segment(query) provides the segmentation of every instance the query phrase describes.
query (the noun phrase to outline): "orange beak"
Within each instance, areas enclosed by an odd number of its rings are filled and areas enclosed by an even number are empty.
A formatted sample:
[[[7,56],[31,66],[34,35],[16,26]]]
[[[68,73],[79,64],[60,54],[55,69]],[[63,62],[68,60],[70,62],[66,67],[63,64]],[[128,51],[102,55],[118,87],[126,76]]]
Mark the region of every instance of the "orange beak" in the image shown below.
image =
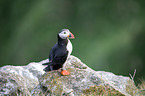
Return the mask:
[[[73,34],[70,32],[71,33],[67,36],[71,39],[74,39],[75,38]]]

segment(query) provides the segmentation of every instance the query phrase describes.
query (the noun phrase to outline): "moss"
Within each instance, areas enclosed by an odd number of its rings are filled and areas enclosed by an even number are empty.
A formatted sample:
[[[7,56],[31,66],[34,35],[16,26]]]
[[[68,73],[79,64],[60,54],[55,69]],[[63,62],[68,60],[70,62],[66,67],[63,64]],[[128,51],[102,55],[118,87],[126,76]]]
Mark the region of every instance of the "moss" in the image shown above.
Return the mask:
[[[51,94],[55,95],[59,95],[63,93],[63,85],[61,81],[61,76],[59,72],[57,71],[52,71],[50,72],[49,72],[44,75],[43,76],[40,81],[42,86],[44,87],[42,88],[45,88],[45,93],[44,91],[43,89],[44,94],[46,94],[48,92]],[[48,78],[49,77],[51,78]]]
[[[123,94],[118,91],[114,90],[116,89],[111,88],[108,86],[101,86],[103,85],[98,86],[94,85],[96,86],[91,86],[89,89],[83,90],[83,95],[81,96],[101,96],[99,95],[104,96],[125,96]]]
[[[70,73],[70,75],[66,76],[62,76],[59,72],[55,70],[55,71],[46,72],[39,80],[41,86],[43,87],[42,92],[45,96],[46,93],[49,93],[51,95],[58,95],[60,96],[64,94],[64,95],[69,94],[73,94],[77,95],[79,94],[83,96],[98,96],[98,95],[105,96],[124,96],[124,94],[131,94],[131,96],[133,96],[133,94],[137,92],[136,91],[134,92],[134,88],[136,88],[133,81],[129,81],[124,83],[122,83],[121,88],[116,85],[118,89],[115,89],[109,86],[99,86],[102,82],[103,84],[103,79],[101,80],[98,79],[100,79],[99,77],[97,78],[96,74],[91,71],[92,72],[88,72],[88,70],[84,70],[77,68],[66,68]],[[115,80],[114,79],[115,84],[119,84],[120,82],[121,81]],[[89,88],[90,89],[85,89],[85,88]],[[96,82],[100,81],[98,82],[100,83],[96,83]],[[94,85],[95,82],[96,85]],[[128,85],[125,84],[127,83]],[[91,80],[91,84],[90,82]],[[122,85],[124,84],[124,86]],[[82,94],[83,91],[83,95]],[[95,86],[92,86],[93,85]],[[122,87],[123,86],[123,89]],[[118,90],[120,91],[117,91]]]
[[[135,95],[137,92],[137,88],[132,80],[131,79],[127,81],[128,85],[126,85],[126,92],[132,96],[136,96]]]
[[[137,94],[136,92],[135,96],[145,96],[145,81],[143,80],[141,80],[141,84],[138,85]]]
[[[91,86],[90,88],[83,91],[83,95],[81,96],[125,96],[123,94],[118,91],[114,90],[116,89],[111,88],[108,86],[98,86],[94,85],[96,86]],[[138,89],[133,82],[131,81],[133,80],[129,80],[128,83],[128,85],[126,85],[126,92],[132,96],[145,96],[145,81],[142,81],[142,84],[138,85]]]

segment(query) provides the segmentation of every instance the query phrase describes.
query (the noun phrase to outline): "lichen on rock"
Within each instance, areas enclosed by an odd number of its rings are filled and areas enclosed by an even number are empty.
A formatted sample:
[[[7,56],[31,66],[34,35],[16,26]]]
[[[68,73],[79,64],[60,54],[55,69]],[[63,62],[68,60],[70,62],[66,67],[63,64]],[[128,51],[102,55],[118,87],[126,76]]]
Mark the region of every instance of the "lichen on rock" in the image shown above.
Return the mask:
[[[70,56],[68,60],[66,65],[66,69],[70,72],[70,75],[66,76],[62,76],[59,71],[56,70],[48,72],[44,72],[43,69],[45,66],[42,65],[43,61],[36,63],[34,62],[29,64],[25,66],[5,66],[0,68],[0,95],[4,96],[6,95],[10,95],[12,94],[17,95],[46,96],[88,96],[92,94],[92,96],[94,95],[103,94],[108,94],[105,92],[110,92],[110,94],[118,94],[130,96],[133,94],[135,94],[135,90],[136,86],[134,85],[134,81],[129,78],[130,77],[119,76],[114,74],[110,72],[100,71],[95,71],[90,68],[80,60],[74,56]],[[48,62],[47,58],[46,60],[42,60]]]
[[[43,91],[41,91],[43,95],[54,96],[62,95],[73,96],[78,96],[84,94],[84,90],[91,88],[91,86],[108,86],[113,89],[114,92],[118,92],[119,94],[131,96],[130,95],[126,90],[126,86],[132,86],[133,83],[134,85],[133,81],[129,81],[132,83],[130,85],[128,82],[128,80],[132,80],[129,77],[118,76],[113,74],[113,73],[101,71],[95,71],[90,68],[83,63],[77,58],[71,55],[67,63],[66,69],[69,71],[70,71],[70,75],[66,76],[63,76],[57,71],[46,72],[39,80],[39,85],[37,86],[41,86],[42,90]],[[36,93],[35,95],[32,91],[32,96],[34,96],[39,93],[39,89],[38,87],[34,90]],[[49,94],[44,94],[44,93],[48,93]],[[44,87],[44,91],[43,89]],[[48,92],[45,92],[46,91]]]
[[[8,65],[0,68],[0,96],[6,96],[4,95],[14,96],[23,95],[27,95],[29,96],[34,87],[38,85],[39,84],[38,80],[38,76],[39,78],[43,73],[44,75],[43,67],[44,68],[41,64],[35,63],[31,63],[26,66],[12,66]],[[43,68],[40,70],[40,69],[42,66]]]
[[[24,84],[25,80],[25,79],[18,75],[9,73],[1,72],[0,70],[0,96],[7,95],[13,96],[22,95],[30,95],[30,91],[28,91],[27,86]]]

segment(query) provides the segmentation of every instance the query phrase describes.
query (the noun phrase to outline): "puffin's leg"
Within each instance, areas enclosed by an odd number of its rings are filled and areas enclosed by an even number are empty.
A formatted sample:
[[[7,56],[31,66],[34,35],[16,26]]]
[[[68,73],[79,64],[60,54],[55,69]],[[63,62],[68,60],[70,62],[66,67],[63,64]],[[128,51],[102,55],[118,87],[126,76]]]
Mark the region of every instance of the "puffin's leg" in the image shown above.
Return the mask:
[[[47,67],[43,69],[45,72],[52,71],[53,70],[53,66],[49,66],[49,64]]]
[[[63,75],[69,75],[71,73],[65,69],[65,68],[67,61],[66,59],[66,61],[63,65],[61,73]]]
[[[67,70],[65,68],[67,61],[67,59],[63,65],[62,69],[65,70]]]
[[[53,69],[53,66],[50,65],[50,71],[54,70]]]
[[[46,63],[49,65],[47,67],[43,69],[45,72],[52,71],[53,69],[53,65],[55,65],[51,62]]]

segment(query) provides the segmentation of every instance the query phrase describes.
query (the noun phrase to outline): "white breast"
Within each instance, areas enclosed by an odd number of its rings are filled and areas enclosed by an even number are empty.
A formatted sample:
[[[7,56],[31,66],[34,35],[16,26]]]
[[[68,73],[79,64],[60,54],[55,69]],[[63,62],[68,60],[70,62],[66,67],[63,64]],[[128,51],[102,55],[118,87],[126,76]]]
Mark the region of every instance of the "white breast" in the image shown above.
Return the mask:
[[[72,45],[72,44],[68,38],[68,42],[67,47],[66,45],[68,52],[69,50],[68,57],[69,57],[72,52],[72,48],[73,50]]]
[[[68,52],[67,60],[68,59],[72,51],[72,45],[69,39],[68,38],[68,43],[66,47],[69,53]],[[65,65],[66,67],[67,59],[64,64],[63,63],[63,68],[65,71]]]

